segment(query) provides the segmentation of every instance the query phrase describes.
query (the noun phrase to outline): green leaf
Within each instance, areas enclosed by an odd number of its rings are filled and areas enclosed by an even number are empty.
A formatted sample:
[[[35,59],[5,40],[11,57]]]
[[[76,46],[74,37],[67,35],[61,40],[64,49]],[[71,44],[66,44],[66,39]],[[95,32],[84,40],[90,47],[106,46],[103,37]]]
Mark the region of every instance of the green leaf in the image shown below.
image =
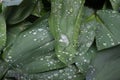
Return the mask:
[[[120,75],[119,77],[120,71],[120,64],[119,66],[120,60],[120,56],[119,58],[120,54],[120,46],[116,46],[116,47],[111,48],[104,50],[103,50],[99,52],[98,53],[96,57],[93,61],[91,65],[90,70],[88,73],[87,78],[86,76],[86,80],[120,80]]]
[[[42,20],[39,20],[30,26],[31,27],[26,30],[20,33],[19,35],[14,42],[14,43],[10,50],[9,51],[5,51],[3,54],[3,59],[4,57],[5,61],[12,63],[18,62],[16,61],[18,60],[22,60],[22,58],[25,59],[30,57],[27,57],[33,53],[31,52],[35,52],[33,51],[43,46],[47,43],[53,40],[53,38],[50,32],[49,33],[47,26],[48,28],[48,21],[46,18]],[[48,51],[47,49],[46,51]],[[40,50],[39,52],[41,52]],[[40,56],[40,53],[39,54]]]
[[[9,28],[8,27],[7,34],[7,40],[6,45],[9,46],[13,44],[17,36],[23,31],[31,25],[31,23],[29,22],[23,22],[21,23],[16,25]]]
[[[24,0],[2,0],[2,2],[4,6],[9,6],[18,5]]]
[[[36,73],[48,71],[61,68],[65,67],[66,65],[60,61],[59,61],[54,52],[49,52],[51,53],[48,53],[38,57],[34,60],[29,63],[24,64],[22,68],[20,69],[24,71],[22,72],[31,73]]]
[[[47,56],[48,53],[54,49],[54,41],[49,41],[51,42],[46,43],[42,46],[38,48],[37,48],[34,50],[30,52],[23,56],[22,55],[22,59],[18,59],[14,64],[14,66],[18,67],[19,68],[23,67],[25,65],[30,63],[34,61],[38,58],[44,56],[42,57]],[[26,61],[26,59],[27,59],[27,60]]]
[[[91,16],[85,20],[82,24],[80,29],[81,29],[79,37],[79,44],[78,48],[79,46],[78,51],[78,55],[82,55],[82,54],[86,53],[92,44],[94,40],[95,36],[95,32],[96,28],[97,25],[96,20],[94,15]]]
[[[120,0],[110,0],[110,1],[112,5],[113,9],[118,11],[120,7]]]
[[[0,73],[1,71],[0,76],[0,80],[1,80],[7,71],[9,67],[9,66],[10,65],[5,62],[1,60],[0,61]]]
[[[79,74],[75,66],[71,65],[71,66],[65,68],[52,71],[44,72],[45,73],[31,74],[25,74],[11,70],[9,71],[8,72],[6,76],[7,78],[11,77],[15,77],[16,79],[25,80],[84,80],[84,76],[81,74]]]
[[[25,0],[18,6],[7,7],[8,10],[6,10],[6,13],[10,13],[8,14],[7,15],[7,22],[10,24],[15,24],[20,22],[27,18],[32,12],[36,4],[36,0],[28,1],[30,0]],[[28,2],[29,2],[29,3],[28,4]]]
[[[76,60],[76,63],[75,63],[81,73],[86,74],[89,68],[89,66],[91,62],[91,61],[95,56],[97,51],[95,47],[94,46],[90,47],[90,48],[86,53],[82,54],[81,54],[78,56],[77,57],[75,60]]]
[[[97,12],[97,14],[98,18],[97,18],[99,22],[99,24],[97,28],[96,35],[96,42],[98,50],[100,50],[112,47],[120,44],[120,35],[119,37],[120,32],[119,29],[120,31],[120,27],[119,24],[120,26],[119,20],[120,22],[120,13],[119,13],[115,11],[105,10],[101,10]]]
[[[82,11],[84,3],[85,0],[52,0],[51,3],[52,4],[51,11],[51,15],[49,21],[50,29],[56,41],[56,46],[55,48],[57,56],[62,62],[66,64],[70,64],[73,63],[73,58],[77,52],[76,50],[78,45],[79,27],[80,29]]]
[[[5,46],[6,40],[6,23],[3,15],[1,13],[0,16],[0,50]]]
[[[89,64],[91,60],[91,59],[95,53],[94,51],[96,50],[92,47],[93,48],[90,48],[94,40],[95,36],[95,32],[97,24],[95,16],[93,13],[93,10],[89,9],[85,7],[84,12],[83,19],[83,23],[81,24],[80,33],[79,40],[79,44],[78,53],[75,55],[77,55],[75,59],[76,64],[80,71],[80,72],[85,74],[88,68]]]

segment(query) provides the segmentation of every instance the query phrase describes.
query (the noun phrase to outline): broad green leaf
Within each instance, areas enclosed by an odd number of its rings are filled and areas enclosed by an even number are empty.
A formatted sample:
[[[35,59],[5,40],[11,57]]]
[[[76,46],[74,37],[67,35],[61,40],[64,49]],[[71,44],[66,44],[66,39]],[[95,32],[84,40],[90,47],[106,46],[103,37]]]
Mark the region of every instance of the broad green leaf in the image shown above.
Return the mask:
[[[3,55],[3,57],[5,60],[6,61],[12,63],[17,62],[17,60],[21,60],[23,56],[24,59],[24,57],[28,58],[27,55],[31,55],[34,50],[39,48],[43,46],[47,43],[53,40],[53,38],[49,31],[48,30],[48,20],[46,19],[43,20],[39,20],[41,21],[39,22],[34,23],[30,26],[31,27],[19,34],[19,35],[14,42],[14,43],[10,50],[9,51],[5,51]]]
[[[77,52],[76,50],[78,45],[78,40],[79,30],[81,22],[82,15],[82,11],[84,3],[85,0],[52,0],[51,3],[51,15],[49,19],[49,21],[50,29],[56,41],[56,46],[55,48],[57,56],[62,62],[66,64],[70,64],[73,63],[73,58]]]
[[[6,23],[3,15],[1,13],[0,16],[0,50],[5,46],[6,40]]]
[[[0,76],[0,80],[2,79],[10,66],[8,66],[10,65],[5,62],[1,60],[0,61],[0,73],[1,71]]]
[[[84,20],[84,21],[81,25],[79,39],[79,47],[78,45],[79,49],[78,47],[78,53],[76,54],[81,55],[85,53],[86,53],[92,44],[94,40],[95,36],[95,32],[96,28],[97,25],[96,20],[94,15],[90,16],[88,19]],[[92,17],[92,18],[91,19],[91,17]]]
[[[16,25],[9,28],[8,27],[7,34],[7,40],[6,45],[8,46],[13,44],[16,38],[20,33],[21,32],[23,31],[31,25],[31,23],[29,22],[23,22],[21,23]]]
[[[51,41],[38,48],[30,52],[23,56],[22,55],[22,59],[16,59],[18,60],[14,63],[14,67],[15,66],[19,68],[23,67],[25,65],[30,63],[34,61],[38,58],[42,56],[47,56],[47,55],[50,51],[54,50],[54,41]],[[27,60],[26,61],[26,59],[27,59]]]
[[[20,69],[24,71],[22,72],[31,73],[36,73],[48,71],[61,68],[65,67],[66,65],[59,60],[58,59],[55,54],[54,52],[50,52],[50,53],[45,54],[42,56],[37,57],[37,58],[29,63],[24,64],[22,68]]]
[[[120,0],[110,0],[110,1],[112,5],[113,9],[118,11],[120,7]]]
[[[119,77],[120,71],[120,46],[116,46],[116,47],[111,48],[104,50],[103,50],[99,52],[98,53],[96,57],[93,61],[91,65],[90,69],[87,75],[86,80],[120,80],[120,75]]]
[[[26,0],[25,0],[18,6],[7,7],[8,10],[5,12],[10,14],[7,14],[7,22],[10,24],[14,24],[18,23],[22,21],[29,16],[32,12],[36,4],[36,0],[30,0],[32,1]],[[9,11],[9,9],[10,9],[10,10]]]
[[[76,61],[76,63],[75,63],[81,73],[86,74],[87,70],[88,72],[89,66],[90,64],[92,59],[95,57],[97,51],[95,47],[93,46],[90,48],[89,49],[86,53],[82,54],[81,54],[75,59]]]
[[[24,0],[2,0],[2,2],[4,6],[9,6],[18,5]]]
[[[105,10],[101,10],[97,12],[97,16],[99,16],[97,18],[99,22],[99,25],[97,26],[96,37],[96,42],[98,50],[100,50],[112,47],[120,44],[120,37],[119,34],[120,36],[120,32],[119,29],[120,31],[120,27],[119,24],[120,26],[119,20],[120,22],[120,13],[119,13],[115,11]]]
[[[93,10],[86,8],[84,9],[83,22],[81,25],[80,32],[79,40],[79,44],[78,53],[75,55],[77,55],[75,59],[76,62],[75,63],[79,69],[81,73],[86,73],[88,67],[92,57],[93,56],[95,52],[90,52],[95,50],[93,49],[95,48],[91,48],[90,47],[91,46],[94,40],[95,36],[95,32],[97,24],[96,21],[95,15],[93,14]],[[89,47],[90,49],[89,51]]]
[[[44,72],[45,73],[31,74],[25,74],[11,70],[9,71],[8,72],[6,76],[7,78],[11,77],[15,77],[16,79],[25,80],[84,80],[84,76],[81,74],[79,74],[75,66],[70,66],[65,68],[52,71]]]

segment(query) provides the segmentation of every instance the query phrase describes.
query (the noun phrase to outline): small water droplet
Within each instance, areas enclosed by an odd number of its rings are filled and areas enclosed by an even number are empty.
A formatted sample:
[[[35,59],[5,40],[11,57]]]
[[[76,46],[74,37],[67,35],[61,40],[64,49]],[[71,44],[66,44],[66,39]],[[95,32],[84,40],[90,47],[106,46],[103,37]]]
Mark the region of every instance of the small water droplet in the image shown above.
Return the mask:
[[[38,32],[33,32],[33,35],[36,35],[37,33]]]
[[[34,41],[37,41],[37,39],[34,39]]]
[[[62,34],[60,40],[58,41],[64,43],[68,46],[69,45],[69,41],[66,35]]]
[[[103,43],[104,46],[107,46],[107,43]]]
[[[23,35],[23,37],[26,37],[26,35]]]
[[[114,41],[113,43],[112,41],[111,45],[115,45]]]

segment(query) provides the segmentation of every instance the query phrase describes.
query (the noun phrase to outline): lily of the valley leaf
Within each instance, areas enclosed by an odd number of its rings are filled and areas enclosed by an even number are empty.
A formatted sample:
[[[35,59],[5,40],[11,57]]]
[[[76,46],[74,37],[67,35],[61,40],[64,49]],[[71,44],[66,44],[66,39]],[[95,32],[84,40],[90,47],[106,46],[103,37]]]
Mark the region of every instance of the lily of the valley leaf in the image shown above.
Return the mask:
[[[100,50],[112,47],[120,44],[120,37],[119,34],[120,36],[120,32],[119,29],[120,31],[120,27],[119,24],[120,26],[119,20],[120,22],[120,13],[116,12],[118,11],[105,10],[101,10],[97,12],[97,13],[99,24],[97,27],[96,36],[96,42],[98,50]]]
[[[6,75],[6,78],[13,77],[17,78],[15,79],[29,80],[84,80],[84,76],[83,75],[78,73],[78,69],[73,65],[71,65],[71,66],[56,70],[54,70],[42,73],[31,74],[27,74],[12,70],[9,70]]]
[[[6,39],[6,24],[4,16],[1,14],[0,15],[0,51],[3,47],[4,45],[5,47]]]
[[[28,1],[30,0],[23,0],[23,2],[19,5],[17,6],[7,7],[6,10],[7,8],[6,13],[10,13],[7,15],[7,22],[10,24],[16,24],[23,21],[24,20],[31,14],[37,2],[36,0]]]
[[[30,26],[31,27],[27,29],[19,34],[14,42],[14,43],[10,50],[8,51],[4,51],[3,57],[5,61],[12,63],[19,63],[16,61],[24,59],[29,58],[30,54],[31,56],[33,51],[39,48],[40,48],[40,50],[42,50],[41,47],[45,45],[47,43],[53,40],[53,38],[47,28],[48,24],[47,19],[43,19],[45,20],[39,20],[35,23]],[[40,53],[43,53],[40,51],[39,55],[38,54],[35,55],[38,55],[39,57]],[[46,50],[44,51],[48,51],[50,50]],[[50,47],[51,49],[51,46]]]
[[[2,0],[2,2],[4,6],[9,6],[18,5],[24,0]]]
[[[56,46],[55,48],[57,56],[63,63],[67,64],[71,64],[73,62],[73,58],[77,52],[76,50],[78,45],[78,40],[79,30],[81,22],[81,18],[82,18],[81,16],[83,12],[82,11],[84,3],[85,0],[51,0],[51,15],[49,21],[50,29],[56,41]]]

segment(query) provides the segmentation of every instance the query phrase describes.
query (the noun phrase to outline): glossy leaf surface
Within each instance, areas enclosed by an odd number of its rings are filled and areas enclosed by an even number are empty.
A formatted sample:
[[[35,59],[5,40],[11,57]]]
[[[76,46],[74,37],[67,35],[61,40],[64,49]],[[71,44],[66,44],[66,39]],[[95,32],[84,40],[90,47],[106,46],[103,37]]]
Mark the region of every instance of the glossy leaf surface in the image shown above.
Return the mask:
[[[102,10],[97,12],[99,19],[98,17],[99,24],[97,28],[96,35],[96,42],[98,50],[100,50],[112,47],[120,44],[120,35],[119,37],[120,31],[119,32],[120,28],[119,23],[120,25],[119,20],[120,22],[120,13],[118,13],[117,11],[103,10]]]
[[[51,11],[51,15],[49,21],[50,29],[52,33],[55,38],[56,42],[56,46],[55,48],[57,56],[63,63],[67,64],[71,64],[73,62],[73,58],[77,52],[76,50],[78,45],[78,40],[79,30],[81,22],[82,9],[84,4],[84,0],[52,0],[51,3],[52,4]]]

